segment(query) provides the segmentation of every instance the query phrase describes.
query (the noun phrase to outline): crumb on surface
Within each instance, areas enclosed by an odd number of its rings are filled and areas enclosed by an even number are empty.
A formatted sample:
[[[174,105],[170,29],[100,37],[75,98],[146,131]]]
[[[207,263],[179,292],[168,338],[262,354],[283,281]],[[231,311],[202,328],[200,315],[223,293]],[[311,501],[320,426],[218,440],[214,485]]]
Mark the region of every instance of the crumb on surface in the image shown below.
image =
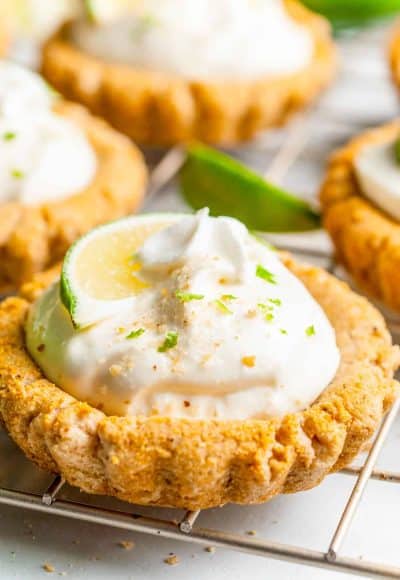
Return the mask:
[[[241,361],[243,365],[248,367],[251,368],[255,366],[256,357],[254,356],[245,356],[243,357],[242,357]]]
[[[170,554],[167,558],[164,559],[164,563],[169,564],[167,565],[174,566],[180,563],[178,556],[174,554]]]
[[[46,573],[51,573],[55,572],[55,569],[53,565],[47,562],[45,562],[42,567]]]
[[[132,541],[127,540],[123,540],[118,542],[118,545],[122,548],[129,551],[130,550],[131,550],[135,547],[135,543]]]
[[[258,533],[254,530],[250,530],[246,531],[246,534],[250,536],[256,536],[257,534]]]
[[[123,368],[119,365],[115,364],[110,366],[109,371],[110,375],[114,377],[119,376],[122,372]]]
[[[214,546],[208,546],[204,548],[205,551],[209,553],[215,553],[216,549]]]

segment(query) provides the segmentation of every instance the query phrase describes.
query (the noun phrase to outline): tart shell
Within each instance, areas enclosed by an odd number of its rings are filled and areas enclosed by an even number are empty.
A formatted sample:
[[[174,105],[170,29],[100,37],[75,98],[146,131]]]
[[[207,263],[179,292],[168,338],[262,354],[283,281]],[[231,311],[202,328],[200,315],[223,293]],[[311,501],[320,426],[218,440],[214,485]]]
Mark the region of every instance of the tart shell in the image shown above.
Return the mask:
[[[324,309],[335,329],[341,356],[341,365],[335,378],[314,404],[304,411],[271,420],[195,420],[161,417],[125,417],[109,416],[85,403],[80,402],[47,380],[24,348],[24,322],[30,302],[55,274],[40,275],[38,280],[23,289],[21,298],[9,298],[0,305],[0,417],[11,436],[29,458],[42,468],[61,475],[71,484],[91,493],[111,495],[133,503],[196,509],[222,505],[229,502],[244,504],[265,502],[277,494],[301,491],[317,485],[327,474],[348,464],[372,436],[382,417],[392,404],[398,392],[398,385],[393,379],[393,373],[399,364],[399,352],[392,344],[382,316],[363,298],[356,295],[343,283],[318,268],[300,265],[287,258],[285,263],[302,281]]]
[[[335,153],[331,158],[320,194],[323,216],[323,222],[333,241],[338,259],[342,263],[358,285],[371,296],[381,301],[391,309],[400,312],[400,224],[363,196],[357,181],[354,169],[354,160],[362,148],[371,144],[394,141],[400,133],[400,120],[390,124],[368,131],[352,140],[346,146]]]
[[[392,77],[393,81],[400,91],[400,21],[395,28],[392,35],[389,46],[389,63]]]
[[[332,79],[336,70],[336,53],[327,22],[321,17],[310,12],[294,0],[286,0],[287,8],[294,18],[309,29],[315,41],[315,52],[311,64],[297,73],[280,77],[267,77],[252,81],[207,82],[187,80],[181,77],[112,63],[105,63],[78,49],[68,40],[68,26],[48,42],[44,49],[42,70],[43,74],[54,87],[69,99],[80,102],[122,132],[142,144],[163,146],[194,139],[217,144],[233,145],[251,138],[260,130],[283,124],[296,111],[308,105]]]
[[[50,266],[59,260],[74,240],[93,227],[106,221],[126,215],[137,207],[143,198],[147,177],[147,172],[141,152],[124,136],[119,134],[99,119],[92,116],[81,106],[62,101],[56,104],[55,109],[59,114],[77,123],[85,132],[96,154],[98,163],[97,173],[89,186],[82,191],[62,200],[35,206],[27,206],[17,202],[9,202],[0,205],[0,293],[8,291],[18,286],[24,281],[31,279],[33,274]]]

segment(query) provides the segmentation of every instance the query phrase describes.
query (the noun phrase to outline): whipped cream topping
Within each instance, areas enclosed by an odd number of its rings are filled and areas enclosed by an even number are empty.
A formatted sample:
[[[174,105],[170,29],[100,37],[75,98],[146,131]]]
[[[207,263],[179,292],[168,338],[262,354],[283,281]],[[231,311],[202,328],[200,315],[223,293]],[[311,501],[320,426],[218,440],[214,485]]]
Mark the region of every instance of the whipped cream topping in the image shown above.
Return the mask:
[[[96,172],[97,162],[95,154],[83,131],[76,124],[52,111],[54,96],[39,76],[11,63],[0,62],[0,202],[18,201],[27,205],[33,205],[60,200],[79,192],[91,182]]]
[[[12,41],[8,57],[24,65],[36,68],[40,65],[41,57],[41,48],[44,42],[67,20],[78,14],[81,0],[0,0],[0,17],[10,30]]]
[[[262,76],[291,74],[307,66],[311,61],[314,49],[312,38],[308,30],[295,22],[287,12],[281,0],[156,0],[133,3],[124,15],[97,25],[80,20],[72,29],[72,40],[84,51],[104,60],[182,76],[191,79],[229,79],[256,78]]]
[[[363,147],[355,159],[354,164],[355,171],[363,194],[367,197],[380,208],[389,214],[394,219],[400,221],[400,166],[396,160],[394,148],[394,141],[389,142],[369,145]]]
[[[59,284],[55,284],[44,293],[32,307],[26,325],[26,339],[28,350],[50,380],[76,397],[100,408],[110,415],[155,415],[197,418],[240,419],[273,417],[305,408],[322,392],[335,375],[340,360],[334,331],[321,308],[298,279],[288,271],[275,253],[252,237],[241,223],[229,218],[211,218],[205,209],[193,216],[178,216],[169,226],[150,236],[136,254],[143,265],[139,273],[147,287],[117,314],[81,331],[74,329],[69,314],[60,301]]]

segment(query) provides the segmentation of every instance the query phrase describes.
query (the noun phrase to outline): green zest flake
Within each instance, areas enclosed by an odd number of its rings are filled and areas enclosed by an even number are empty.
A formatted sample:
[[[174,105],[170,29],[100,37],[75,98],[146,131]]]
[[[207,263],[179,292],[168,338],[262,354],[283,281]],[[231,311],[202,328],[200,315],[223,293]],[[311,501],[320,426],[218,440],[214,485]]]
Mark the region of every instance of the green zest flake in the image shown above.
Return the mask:
[[[264,280],[269,283],[273,284],[277,284],[275,277],[275,275],[261,265],[257,265],[256,270],[256,276]]]
[[[191,293],[185,293],[180,291],[176,291],[175,295],[177,299],[184,303],[196,300],[202,300],[204,297],[204,295]]]
[[[233,314],[233,313],[226,305],[222,300],[217,300],[219,299],[215,300],[215,303],[217,307],[222,313],[227,314]]]
[[[12,169],[11,172],[11,176],[15,178],[16,179],[20,179],[24,177],[24,173],[21,170],[17,169]]]
[[[282,328],[281,327],[280,332],[281,334],[286,335],[288,334],[287,330]]]
[[[165,339],[162,345],[158,347],[158,352],[162,353],[167,351],[173,348],[177,345],[178,341],[178,333],[174,331],[168,331],[166,335]]]
[[[126,337],[126,339],[134,339],[140,337],[145,331],[145,329],[141,328],[138,329],[133,331],[131,331]]]
[[[16,137],[16,133],[12,132],[5,132],[3,135],[3,140],[6,141],[11,141],[15,139]]]
[[[270,322],[274,319],[274,315],[272,311],[272,306],[265,304],[261,303],[257,303],[259,304],[257,305],[263,313],[264,317],[266,321]]]
[[[279,299],[278,298],[276,299],[269,298],[268,301],[272,304],[276,306],[280,306],[282,305],[282,301]]]
[[[225,294],[221,296],[221,300],[225,302],[228,302],[233,300],[237,300],[237,297],[233,295],[229,294]]]
[[[307,327],[305,331],[307,336],[312,336],[316,334],[315,328],[314,325],[310,325],[312,326]]]

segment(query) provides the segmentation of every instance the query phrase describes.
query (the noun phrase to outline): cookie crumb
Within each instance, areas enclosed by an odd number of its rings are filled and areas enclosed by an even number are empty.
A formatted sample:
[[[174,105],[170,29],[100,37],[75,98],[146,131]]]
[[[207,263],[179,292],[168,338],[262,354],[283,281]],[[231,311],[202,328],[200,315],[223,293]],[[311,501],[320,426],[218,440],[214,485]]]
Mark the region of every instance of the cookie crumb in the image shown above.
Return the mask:
[[[178,565],[180,561],[179,560],[178,556],[174,554],[172,554],[168,556],[168,557],[164,559],[164,563],[169,564],[167,565],[173,566]]]
[[[190,401],[184,400],[183,403],[186,408],[191,406],[191,405]]]
[[[55,571],[55,570],[54,566],[47,562],[45,562],[42,567],[47,573],[54,573]]]
[[[123,368],[119,365],[115,364],[115,365],[110,366],[109,371],[110,375],[114,377],[119,376],[122,372]]]
[[[135,543],[133,541],[123,540],[117,543],[122,548],[129,551],[133,549],[135,547]]]
[[[258,533],[254,530],[250,530],[246,531],[246,534],[250,536],[256,536],[257,534]]]
[[[213,546],[208,546],[204,548],[205,551],[209,553],[214,553],[216,552],[216,548]]]
[[[255,366],[255,362],[256,358],[255,356],[245,356],[243,357],[242,357],[241,361],[244,366],[251,368]]]

